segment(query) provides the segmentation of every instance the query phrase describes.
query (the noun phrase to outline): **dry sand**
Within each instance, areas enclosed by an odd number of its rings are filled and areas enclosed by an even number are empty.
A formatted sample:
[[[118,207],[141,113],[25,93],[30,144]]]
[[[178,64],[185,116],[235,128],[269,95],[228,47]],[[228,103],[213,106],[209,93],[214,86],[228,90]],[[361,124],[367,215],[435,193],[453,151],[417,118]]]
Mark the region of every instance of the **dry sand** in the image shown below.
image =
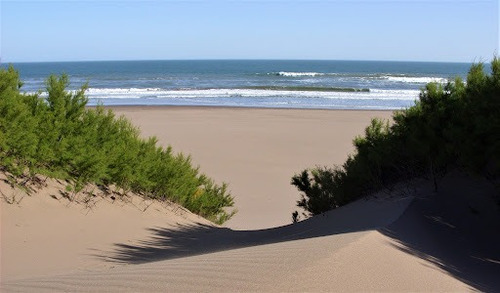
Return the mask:
[[[235,229],[252,229],[272,227],[291,223],[291,214],[296,208],[295,203],[299,198],[298,192],[290,183],[292,176],[306,168],[322,165],[342,164],[354,149],[352,143],[354,137],[363,133],[365,128],[373,117],[390,118],[393,113],[388,111],[351,111],[272,109],[159,107],[121,107],[114,110],[118,113],[124,115],[140,128],[143,135],[148,136],[156,135],[162,145],[172,145],[174,151],[181,151],[192,155],[193,162],[201,167],[201,171],[220,182],[224,181],[229,183],[239,211],[225,226]]]
[[[8,204],[1,198],[1,247],[0,263],[2,281],[13,279],[73,272],[82,272],[105,269],[116,266],[96,256],[103,251],[110,251],[114,249],[114,243],[136,243],[150,235],[148,229],[158,227],[175,227],[179,224],[189,224],[198,223],[210,225],[208,221],[197,216],[174,204],[164,204],[134,196],[114,200],[109,196],[104,196],[95,191],[96,197],[91,197],[90,202],[84,204],[85,196],[80,196],[79,203],[62,197],[59,190],[64,190],[64,185],[53,181],[33,195],[29,196],[22,191],[13,189],[3,181],[4,176],[0,176],[0,191],[11,200],[15,195],[16,204]]]
[[[361,134],[371,117],[390,117],[390,112],[204,108],[122,107],[115,110],[125,115],[141,128],[143,136],[156,135],[162,144],[171,144],[175,150],[191,154],[194,162],[201,165],[201,170],[219,181],[229,182],[239,213],[223,227],[218,227],[173,205],[152,204],[137,197],[114,201],[107,197],[96,197],[99,202],[90,210],[83,204],[70,203],[65,199],[54,199],[48,194],[57,194],[54,184],[34,196],[23,198],[20,204],[1,203],[1,289],[6,292],[101,291],[217,291],[467,291],[474,289],[489,291],[500,290],[496,278],[500,264],[495,241],[486,249],[458,232],[458,219],[466,215],[444,215],[434,208],[432,193],[426,185],[410,188],[396,189],[391,195],[381,194],[293,225],[289,224],[298,194],[289,184],[291,175],[309,166],[342,163],[353,149],[351,142],[354,135]],[[442,191],[457,197],[458,191],[469,195],[471,184],[462,178],[452,178],[449,185],[456,188]],[[474,208],[486,216],[494,204]],[[486,237],[497,230],[495,226],[473,237]],[[15,193],[2,181],[0,190],[11,196]],[[466,199],[460,207],[471,206]],[[481,194],[494,192],[488,189]]]

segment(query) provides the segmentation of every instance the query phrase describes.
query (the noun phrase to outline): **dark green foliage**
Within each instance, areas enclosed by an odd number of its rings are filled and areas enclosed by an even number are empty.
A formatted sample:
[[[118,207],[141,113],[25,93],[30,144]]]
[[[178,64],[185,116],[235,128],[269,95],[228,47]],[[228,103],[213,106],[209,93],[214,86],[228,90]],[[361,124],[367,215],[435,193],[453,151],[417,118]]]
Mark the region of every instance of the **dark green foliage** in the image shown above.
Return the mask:
[[[342,179],[346,174],[342,169],[338,168],[332,169],[325,167],[318,167],[311,170],[304,170],[301,174],[297,175],[292,178],[292,184],[296,186],[302,193],[301,198],[297,203],[297,205],[312,214],[319,214],[342,205],[349,202],[349,193],[345,192],[345,187],[342,183]]]
[[[138,130],[124,117],[116,118],[113,112],[100,107],[93,109],[86,109],[87,99],[85,95],[86,85],[76,92],[70,92],[66,90],[69,83],[67,75],[59,77],[51,76],[47,79],[46,98],[37,95],[28,95],[20,92],[21,84],[18,73],[11,67],[7,70],[0,70],[0,168],[16,176],[40,174],[69,181],[68,191],[79,192],[88,182],[100,185],[114,185],[125,191],[133,191],[152,198],[175,201],[188,209],[217,223],[222,223],[230,218],[236,211],[229,212],[225,209],[234,205],[233,199],[228,192],[226,184],[217,185],[208,177],[199,173],[199,169],[192,166],[190,158],[180,154],[173,154],[171,147],[164,149],[158,146],[156,138],[140,139]]]
[[[445,85],[430,82],[422,91],[419,99],[414,106],[402,111],[396,111],[393,115],[393,125],[374,118],[366,129],[364,136],[355,138],[353,143],[356,149],[355,155],[349,157],[341,168],[317,168],[306,170],[292,178],[292,182],[302,193],[298,205],[313,215],[335,208],[387,186],[392,185],[400,181],[420,177],[426,177],[434,182],[435,189],[439,188],[439,179],[452,169],[457,168],[491,179],[498,179],[500,175],[500,59],[494,58],[491,64],[492,71],[490,75],[484,73],[482,64],[473,65],[468,74],[466,84],[459,77]]]

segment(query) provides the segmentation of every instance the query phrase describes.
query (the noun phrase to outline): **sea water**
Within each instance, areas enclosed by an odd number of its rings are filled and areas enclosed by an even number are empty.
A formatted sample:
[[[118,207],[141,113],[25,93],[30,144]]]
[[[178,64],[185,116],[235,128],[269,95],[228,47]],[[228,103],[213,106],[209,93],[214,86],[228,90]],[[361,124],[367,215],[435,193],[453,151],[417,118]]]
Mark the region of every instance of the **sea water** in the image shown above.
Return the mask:
[[[105,61],[83,62],[19,63],[13,65],[20,73],[23,83],[22,92],[40,92],[44,95],[45,81],[49,75],[66,73],[70,80],[69,90],[75,90],[87,82],[89,87],[86,93],[91,105],[168,105],[191,106],[215,106],[324,109],[401,109],[413,105],[421,90],[429,82],[446,83],[448,79],[453,79],[458,76],[464,79],[471,64],[464,63],[391,62],[381,61],[341,61],[253,60],[184,60],[180,61]]]

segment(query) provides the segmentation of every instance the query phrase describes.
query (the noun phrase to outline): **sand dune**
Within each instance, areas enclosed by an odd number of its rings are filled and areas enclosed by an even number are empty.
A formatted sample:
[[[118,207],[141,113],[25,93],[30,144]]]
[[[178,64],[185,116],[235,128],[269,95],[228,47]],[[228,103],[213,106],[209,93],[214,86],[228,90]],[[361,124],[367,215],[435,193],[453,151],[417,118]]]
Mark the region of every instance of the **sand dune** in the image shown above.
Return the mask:
[[[413,197],[362,200],[328,213],[294,225],[255,231],[235,231],[230,229],[205,226],[180,226],[174,229],[162,229],[137,245],[116,245],[113,251],[105,252],[110,263],[131,264],[102,270],[9,281],[3,283],[2,289],[8,291],[118,291],[312,291],[461,291],[469,289],[466,285],[445,273],[432,263],[398,249],[396,242],[376,230],[387,226],[404,212]]]
[[[2,283],[6,280],[73,272],[82,272],[98,269],[104,269],[117,265],[105,262],[93,256],[97,251],[113,249],[113,243],[133,243],[148,236],[148,228],[158,226],[173,227],[177,225],[198,223],[210,226],[208,221],[190,213],[174,204],[166,204],[142,199],[139,195],[113,200],[110,195],[104,196],[98,192],[96,197],[91,197],[90,202],[84,204],[85,196],[80,196],[79,203],[62,197],[58,190],[64,190],[64,186],[53,181],[30,197],[20,190],[13,189],[3,181],[0,174],[0,191],[9,197],[15,195],[20,204],[8,204],[1,198],[1,235],[0,258]]]
[[[23,198],[20,204],[1,203],[1,292],[53,292],[124,291],[141,292],[214,291],[219,292],[248,291],[294,291],[298,292],[365,291],[498,291],[500,270],[499,241],[498,233],[500,222],[496,205],[491,196],[495,191],[490,184],[459,174],[452,174],[444,179],[437,195],[424,181],[401,185],[391,192],[385,191],[316,217],[292,225],[290,214],[298,194],[289,185],[290,176],[301,169],[316,164],[341,163],[352,149],[351,138],[362,130],[372,116],[390,116],[386,112],[326,111],[196,108],[132,108],[118,108],[140,126],[145,135],[157,134],[161,143],[171,142],[174,149],[189,152],[206,173],[230,183],[240,214],[223,227],[216,226],[176,206],[154,203],[132,196],[119,201],[97,196],[90,210],[85,205],[52,198],[57,189],[56,182],[34,196]],[[0,191],[12,195],[14,191],[0,180]]]

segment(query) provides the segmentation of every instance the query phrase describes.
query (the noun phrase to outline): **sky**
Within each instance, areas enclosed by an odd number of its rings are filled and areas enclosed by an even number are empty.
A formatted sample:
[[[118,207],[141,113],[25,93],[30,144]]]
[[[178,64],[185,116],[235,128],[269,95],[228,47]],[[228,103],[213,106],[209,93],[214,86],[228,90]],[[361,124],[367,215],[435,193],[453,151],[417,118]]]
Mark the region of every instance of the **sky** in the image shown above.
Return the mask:
[[[378,0],[286,0],[209,0],[165,1],[118,0],[110,1],[86,0],[46,1],[0,0],[0,62],[86,61],[95,60],[168,60],[191,59],[303,59],[332,60],[388,60],[405,61],[488,62],[499,50],[499,0],[399,0],[386,1]]]

